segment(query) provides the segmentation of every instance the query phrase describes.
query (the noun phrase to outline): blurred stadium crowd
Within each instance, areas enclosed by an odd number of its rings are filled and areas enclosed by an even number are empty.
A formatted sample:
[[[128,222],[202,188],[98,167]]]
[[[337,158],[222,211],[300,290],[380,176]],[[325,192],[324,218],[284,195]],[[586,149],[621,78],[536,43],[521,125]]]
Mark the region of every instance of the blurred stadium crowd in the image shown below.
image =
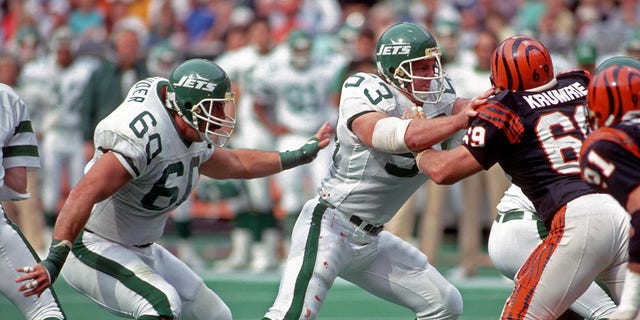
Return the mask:
[[[13,86],[27,104],[40,140],[43,165],[41,172],[30,176],[32,200],[15,205],[16,220],[36,250],[43,252],[51,235],[42,231],[42,225],[52,226],[65,189],[79,180],[84,164],[91,156],[91,139],[96,123],[120,103],[133,83],[148,76],[167,76],[174,66],[185,59],[197,57],[216,60],[266,39],[270,50],[286,42],[291,30],[303,29],[313,37],[313,55],[317,57],[341,56],[344,64],[343,78],[356,71],[374,71],[375,45],[379,35],[391,25],[401,21],[412,21],[425,25],[435,36],[444,54],[445,67],[453,76],[464,77],[464,70],[484,69],[479,50],[483,45],[489,56],[499,41],[516,34],[532,35],[545,44],[553,56],[557,71],[582,67],[590,71],[601,61],[612,55],[623,54],[640,58],[640,2],[635,0],[542,0],[538,1],[460,0],[341,0],[0,0],[0,82]],[[445,188],[451,195],[433,191],[427,202],[446,202],[452,212],[462,215],[465,210],[481,210],[486,218],[475,220],[460,233],[472,246],[463,256],[472,258],[469,263],[462,262],[464,276],[471,276],[483,260],[477,257],[482,234],[495,216],[495,205],[507,187],[506,182],[499,180],[489,194],[473,203],[466,202],[470,191],[459,185]],[[222,205],[216,201],[226,196],[220,187],[210,189],[205,179],[199,192],[201,200],[188,203],[187,215],[231,219],[239,205],[229,199]],[[444,222],[430,220],[431,237],[419,244],[433,261],[437,261],[437,237]],[[271,28],[267,34],[251,32],[252,25],[265,20]],[[188,217],[184,226],[177,224],[178,230],[188,239],[190,233]],[[238,87],[234,91],[242,92],[247,82],[232,78]],[[441,215],[445,208],[430,209],[428,204],[409,209],[435,210]],[[473,97],[470,91],[460,90],[459,95]],[[487,179],[505,179],[499,173]],[[237,197],[239,192],[231,192],[229,198]],[[396,230],[408,229],[400,223]]]

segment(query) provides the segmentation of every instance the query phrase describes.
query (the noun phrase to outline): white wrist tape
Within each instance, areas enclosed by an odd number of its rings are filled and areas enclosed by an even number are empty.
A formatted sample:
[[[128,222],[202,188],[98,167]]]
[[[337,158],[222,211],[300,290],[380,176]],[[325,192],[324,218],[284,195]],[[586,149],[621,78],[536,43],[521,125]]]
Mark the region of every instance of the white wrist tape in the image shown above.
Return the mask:
[[[627,270],[622,294],[620,299],[620,303],[618,309],[622,311],[632,311],[637,312],[640,307],[640,273],[636,273],[629,270]]]
[[[404,137],[408,126],[412,119],[402,119],[394,117],[387,117],[377,121],[372,136],[372,146],[378,150],[396,154],[401,153],[406,153],[410,151],[405,142]]]
[[[5,185],[1,187],[0,188],[0,201],[16,201],[29,199],[30,195],[28,192],[23,194],[16,191],[12,189]]]

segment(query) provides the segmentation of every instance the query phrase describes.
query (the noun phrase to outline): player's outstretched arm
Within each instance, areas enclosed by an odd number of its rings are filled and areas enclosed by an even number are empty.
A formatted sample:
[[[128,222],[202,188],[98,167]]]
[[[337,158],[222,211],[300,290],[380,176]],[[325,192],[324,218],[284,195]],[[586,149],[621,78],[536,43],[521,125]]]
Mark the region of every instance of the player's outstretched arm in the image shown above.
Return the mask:
[[[452,184],[460,180],[476,173],[484,169],[481,165],[471,154],[466,147],[460,146],[451,150],[445,151],[439,151],[432,149],[428,149],[421,152],[416,155],[416,162],[420,171],[424,174],[432,179],[436,184]]]
[[[298,149],[294,150],[279,152],[248,149],[235,149],[217,148],[212,155],[199,169],[202,174],[212,178],[221,179],[248,179],[267,176],[291,168],[311,162],[316,157],[318,152],[327,146],[334,131],[327,121],[318,130],[315,135],[308,140],[305,144]]]
[[[16,278],[16,283],[24,282],[18,289],[24,296],[39,295],[56,280],[71,248],[72,243],[78,235],[88,220],[93,205],[107,198],[118,190],[132,178],[128,172],[120,163],[113,153],[108,152],[98,160],[71,191],[58,217],[54,230],[52,243],[47,257],[39,263],[33,266],[23,266],[16,270],[25,274]]]

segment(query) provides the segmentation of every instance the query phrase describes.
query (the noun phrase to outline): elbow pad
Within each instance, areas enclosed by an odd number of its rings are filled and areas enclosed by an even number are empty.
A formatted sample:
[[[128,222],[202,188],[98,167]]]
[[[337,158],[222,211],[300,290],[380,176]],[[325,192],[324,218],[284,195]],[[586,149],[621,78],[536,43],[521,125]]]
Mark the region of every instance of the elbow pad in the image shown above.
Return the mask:
[[[377,121],[374,128],[372,136],[372,147],[378,150],[394,154],[407,153],[410,151],[405,142],[404,137],[408,126],[412,119],[402,119],[394,117],[387,117]]]

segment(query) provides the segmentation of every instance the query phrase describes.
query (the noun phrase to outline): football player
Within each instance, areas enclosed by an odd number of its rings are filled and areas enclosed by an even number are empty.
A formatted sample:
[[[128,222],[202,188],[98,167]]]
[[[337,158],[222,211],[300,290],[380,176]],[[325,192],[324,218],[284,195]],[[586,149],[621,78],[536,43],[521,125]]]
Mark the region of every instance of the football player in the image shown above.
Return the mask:
[[[218,179],[251,178],[273,174],[311,161],[320,149],[327,145],[332,132],[327,122],[301,148],[281,153],[268,151],[223,148],[235,127],[235,105],[228,74],[213,62],[203,59],[193,59],[184,62],[175,68],[168,79],[157,77],[143,79],[134,85],[121,105],[97,125],[94,138],[95,151],[84,176],[70,194],[62,209],[54,230],[53,240],[47,258],[36,265],[20,269],[24,274],[16,280],[25,283],[18,288],[26,296],[39,295],[55,281],[66,261],[63,274],[68,284],[109,311],[121,316],[138,319],[231,319],[231,312],[223,301],[184,263],[156,242],[162,235],[169,212],[185,201],[198,181],[200,174]]]
[[[0,201],[6,202],[24,200],[30,196],[27,190],[27,170],[40,167],[36,137],[31,124],[29,114],[21,98],[7,85],[0,83],[0,109],[2,113],[0,131],[0,158],[2,162],[0,169]],[[63,312],[52,288],[39,291],[39,300],[34,297],[24,297],[16,290],[14,281],[8,279],[10,274],[16,277],[21,275],[15,266],[27,268],[40,261],[33,249],[23,236],[19,228],[5,216],[4,207],[0,205],[0,246],[2,254],[0,254],[0,273],[6,276],[0,283],[0,292],[17,307],[27,320],[42,320],[65,319]],[[34,281],[28,281],[22,285],[31,288],[35,286]]]
[[[622,296],[618,309],[611,319],[622,320],[634,319],[640,307],[640,176],[638,169],[640,162],[640,62],[630,58],[612,58],[602,63],[609,66],[599,66],[596,74],[588,87],[587,103],[591,128],[596,131],[591,133],[581,148],[580,161],[583,179],[598,189],[611,194],[631,215],[631,230],[628,249],[629,261]]]
[[[340,277],[375,295],[415,312],[417,319],[457,319],[462,311],[462,298],[458,290],[430,265],[426,256],[411,244],[382,229],[402,205],[427,179],[418,172],[412,152],[419,151],[438,143],[467,125],[470,115],[469,108],[484,101],[458,99],[440,63],[440,51],[435,39],[427,29],[414,23],[399,23],[388,28],[379,38],[376,48],[377,74],[359,72],[345,79],[342,89],[336,132],[336,146],[331,164],[316,197],[306,202],[293,228],[290,251],[283,270],[278,294],[272,307],[266,312],[265,319],[315,319],[335,279]],[[430,119],[402,119],[406,112],[412,112],[422,107],[427,117],[443,116]]]
[[[42,119],[42,124],[38,127],[38,131],[41,135],[42,156],[42,205],[45,215],[47,241],[49,240],[58,212],[59,204],[64,195],[62,188],[63,175],[66,168],[66,174],[71,188],[81,179],[86,161],[82,151],[84,142],[83,134],[82,111],[79,102],[93,71],[98,67],[98,60],[91,57],[77,55],[78,40],[69,27],[60,27],[53,34],[49,44],[49,54],[34,60],[25,65],[21,73],[20,80],[22,90],[29,96],[24,99],[39,101],[32,108]]]
[[[502,311],[502,319],[557,319],[597,278],[616,298],[620,296],[627,256],[626,252],[628,225],[626,212],[610,195],[597,193],[581,179],[578,158],[579,151],[587,132],[585,109],[587,89],[591,76],[583,70],[555,74],[548,50],[538,40],[524,36],[515,36],[506,39],[496,49],[492,57],[491,76],[495,94],[487,103],[476,110],[478,114],[469,127],[462,146],[447,151],[427,150],[416,155],[419,169],[440,184],[452,183],[477,172],[488,169],[498,163],[535,206],[536,211],[550,233],[532,252],[515,277],[515,286]]]
[[[171,217],[175,224],[177,238],[176,245],[176,255],[197,273],[205,269],[205,261],[203,260],[191,241],[193,224],[193,218],[191,210],[192,201],[192,197],[190,197],[172,212]],[[146,66],[150,76],[168,78],[173,70],[184,60],[181,53],[177,50],[168,42],[158,42],[151,47],[146,62]]]
[[[285,45],[277,49],[267,63],[258,66],[252,75],[252,93],[254,97],[254,106],[257,117],[274,138],[277,148],[283,150],[293,148],[306,140],[306,136],[317,128],[325,121],[335,124],[335,106],[344,70],[347,65],[347,59],[340,55],[334,55],[328,58],[319,59],[313,55],[314,39],[309,33],[301,29],[295,29],[290,32]],[[297,216],[310,192],[308,186],[318,186],[330,162],[331,150],[320,152],[319,158],[311,165],[284,172],[275,176],[281,194],[280,205],[285,214],[284,224],[285,252],[288,246],[288,241]]]
[[[247,202],[238,208],[233,218],[234,227],[231,233],[231,251],[227,259],[221,262],[215,270],[219,271],[237,270],[248,267],[253,271],[259,272],[277,267],[280,261],[278,251],[281,241],[281,235],[274,212],[274,200],[271,194],[271,177],[242,180],[242,186],[247,192]],[[243,124],[236,132],[233,142],[236,147],[243,148],[271,149],[275,147],[274,138],[270,131],[266,129],[258,119],[254,109],[254,99],[251,91],[252,75],[255,69],[266,62],[272,56],[274,47],[269,21],[265,18],[259,18],[251,22],[247,29],[249,44],[235,50],[226,51],[215,60],[229,75],[233,85],[238,87],[238,121]]]

